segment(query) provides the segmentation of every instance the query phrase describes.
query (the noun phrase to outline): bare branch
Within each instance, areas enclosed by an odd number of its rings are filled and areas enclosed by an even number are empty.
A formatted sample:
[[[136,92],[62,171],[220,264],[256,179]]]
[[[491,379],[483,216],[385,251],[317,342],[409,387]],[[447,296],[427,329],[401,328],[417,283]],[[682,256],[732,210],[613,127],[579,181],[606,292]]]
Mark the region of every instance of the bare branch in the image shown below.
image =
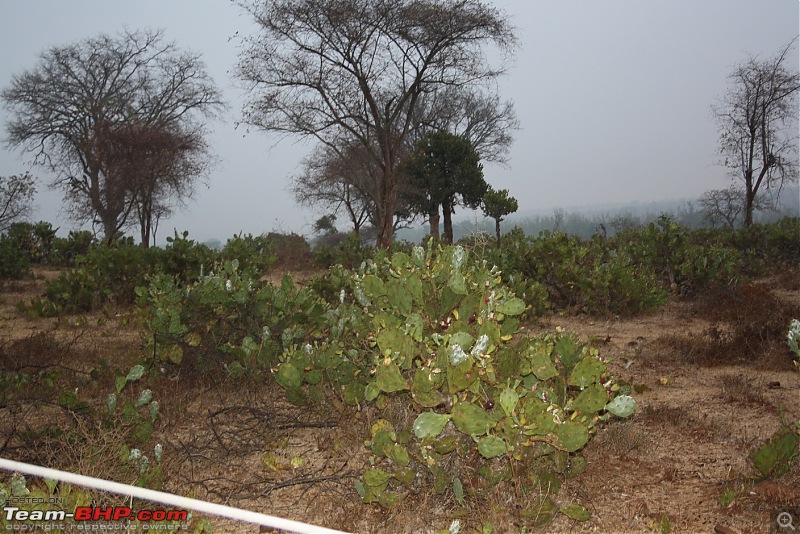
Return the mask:
[[[720,104],[712,108],[718,124],[721,161],[729,169],[733,179],[742,181],[744,194],[744,225],[750,225],[753,221],[753,212],[757,196],[762,189],[768,190],[798,181],[797,126],[797,96],[800,89],[800,73],[785,66],[787,55],[797,42],[796,38],[773,58],[762,60],[752,57],[742,64],[736,66],[731,74],[728,92]]]
[[[7,177],[0,176],[0,232],[4,231],[14,222],[21,220],[29,214],[32,206],[32,199],[36,191],[33,177],[26,173],[22,175],[15,175]]]
[[[73,215],[82,219],[95,219],[101,221],[107,241],[128,224],[128,215],[134,211],[138,201],[135,173],[120,152],[120,140],[142,147],[157,130],[179,136],[190,135],[202,140],[204,120],[213,117],[225,107],[220,94],[206,73],[203,63],[196,54],[179,50],[174,43],[165,43],[160,31],[126,32],[118,36],[102,35],[65,46],[51,48],[43,53],[36,67],[13,78],[11,84],[0,95],[12,118],[7,125],[6,145],[32,154],[36,162],[49,168],[58,175],[51,186],[64,189]],[[137,130],[146,138],[135,142],[130,136]]]

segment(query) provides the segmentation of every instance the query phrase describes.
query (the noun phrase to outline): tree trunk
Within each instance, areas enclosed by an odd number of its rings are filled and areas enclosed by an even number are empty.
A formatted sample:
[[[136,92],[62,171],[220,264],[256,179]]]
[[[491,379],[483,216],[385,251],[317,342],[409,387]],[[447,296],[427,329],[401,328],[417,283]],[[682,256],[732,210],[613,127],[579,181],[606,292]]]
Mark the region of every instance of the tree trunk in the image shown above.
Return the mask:
[[[751,226],[753,222],[753,201],[755,193],[753,181],[752,158],[751,154],[749,162],[750,168],[745,171],[745,192],[744,215],[744,221],[743,226],[746,228]]]
[[[142,221],[141,232],[141,243],[144,248],[150,248],[151,226],[151,217],[147,217]]]
[[[499,249],[501,246],[501,241],[500,224],[501,220],[500,217],[495,218],[496,241],[496,247]]]
[[[102,221],[104,234],[104,240],[108,246],[113,244],[117,231],[117,223],[115,218],[113,220],[109,217],[104,217]]]
[[[393,240],[394,222],[395,202],[395,189],[394,178],[391,164],[387,164],[384,170],[384,181],[385,187],[383,191],[382,206],[379,206],[378,213],[378,232],[375,246],[389,250]]]
[[[431,237],[438,241],[440,238],[440,217],[438,209],[438,206],[436,206],[436,211],[429,214],[430,233],[429,233]]]
[[[443,227],[444,239],[445,243],[452,244],[453,242],[453,231],[452,214],[453,210],[452,205],[452,199],[447,199],[442,204]]]
[[[753,225],[753,214],[754,200],[755,194],[748,188],[745,195],[745,208],[744,227],[747,228]]]

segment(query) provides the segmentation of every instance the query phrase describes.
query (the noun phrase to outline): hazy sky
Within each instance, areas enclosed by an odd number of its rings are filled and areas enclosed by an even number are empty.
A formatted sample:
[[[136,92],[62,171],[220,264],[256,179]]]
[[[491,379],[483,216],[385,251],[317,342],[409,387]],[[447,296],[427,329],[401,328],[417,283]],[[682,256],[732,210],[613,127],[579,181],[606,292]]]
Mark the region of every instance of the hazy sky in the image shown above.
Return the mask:
[[[717,133],[709,109],[726,91],[727,76],[733,65],[751,55],[772,56],[799,34],[800,10],[798,0],[505,0],[492,3],[506,11],[518,29],[521,47],[509,74],[498,82],[502,98],[514,101],[522,129],[516,133],[508,168],[486,166],[486,179],[497,188],[508,188],[519,201],[520,211],[695,197],[707,190],[728,185],[727,170],[717,165]],[[210,73],[231,104],[224,120],[213,123],[209,142],[221,162],[210,175],[209,186],[200,188],[187,210],[160,224],[159,242],[175,228],[188,230],[194,239],[226,238],[240,231],[256,234],[273,230],[311,234],[311,226],[320,214],[297,207],[288,191],[288,180],[312,145],[277,139],[261,132],[236,129],[234,123],[241,114],[241,94],[229,74],[237,60],[237,42],[230,36],[251,33],[252,23],[239,8],[224,0],[0,0],[0,87],[7,87],[12,75],[34,67],[41,51],[50,46],[65,44],[102,33],[117,33],[123,28],[163,28],[167,39],[202,54]],[[47,190],[48,174],[29,165],[29,158],[0,146],[0,176],[30,171],[42,181],[33,220],[48,220],[65,230],[77,226],[61,214],[62,193]],[[0,108],[3,137],[8,115]],[[791,57],[794,67],[798,63],[796,50]]]

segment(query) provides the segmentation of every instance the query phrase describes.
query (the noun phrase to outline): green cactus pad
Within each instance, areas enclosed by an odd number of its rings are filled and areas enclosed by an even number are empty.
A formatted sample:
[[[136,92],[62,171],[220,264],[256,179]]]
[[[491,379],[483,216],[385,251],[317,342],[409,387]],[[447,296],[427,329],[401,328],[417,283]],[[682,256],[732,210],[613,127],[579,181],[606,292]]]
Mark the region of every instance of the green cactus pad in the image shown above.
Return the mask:
[[[515,297],[501,303],[497,308],[497,311],[506,315],[513,316],[518,315],[524,312],[525,308],[525,304],[523,300],[519,298]]]
[[[594,413],[603,409],[608,400],[608,395],[602,384],[593,384],[582,391],[573,402],[572,409],[586,414]]]
[[[529,352],[528,356],[533,374],[535,374],[538,379],[543,381],[558,376],[558,372],[554,366],[548,354],[543,351],[534,349]]]
[[[290,363],[283,363],[278,366],[278,370],[275,374],[275,378],[279,385],[288,389],[295,389],[300,387],[303,382],[303,373]]]
[[[430,370],[426,369],[418,369],[415,373],[411,388],[412,397],[416,403],[425,408],[431,408],[439,405],[443,402],[444,396],[435,387],[435,382],[430,379]]]
[[[452,394],[468,389],[478,378],[478,373],[473,367],[473,360],[470,359],[456,366],[448,365],[446,374],[449,388],[449,393]]]
[[[389,481],[393,475],[379,468],[373,468],[367,470],[364,474],[364,483],[371,488],[381,491],[385,490]]]
[[[386,289],[382,280],[376,276],[367,274],[361,282],[361,287],[362,287],[366,297],[370,300],[374,300],[378,297],[386,295]]]
[[[452,435],[443,436],[434,442],[433,446],[435,451],[439,454],[444,455],[448,454],[452,452],[457,448],[458,444],[458,440],[456,436]]]
[[[499,456],[507,452],[507,446],[505,441],[495,436],[489,436],[481,438],[477,443],[478,450],[483,457],[489,459]]]
[[[471,403],[458,403],[453,409],[451,414],[453,422],[460,431],[471,436],[478,436],[486,434],[492,428],[496,425],[496,421],[492,418],[490,413]]]
[[[390,305],[396,310],[405,315],[409,314],[412,309],[412,296],[400,280],[391,280],[386,283],[386,292]]]
[[[413,425],[413,430],[416,437],[421,439],[427,437],[434,437],[439,435],[450,420],[452,416],[445,414],[438,414],[431,412],[424,412],[417,417]]]
[[[499,397],[499,403],[505,414],[510,417],[516,408],[519,402],[519,394],[513,389],[509,388],[505,388],[501,393]]]
[[[572,421],[567,421],[556,427],[553,432],[557,438],[557,447],[568,452],[574,452],[581,449],[588,441],[589,437],[588,428],[583,424]]]
[[[620,395],[615,398],[605,406],[605,410],[621,418],[625,418],[633,414],[636,408],[636,401],[631,396],[625,395]]]
[[[586,521],[590,518],[590,514],[584,507],[577,504],[573,504],[560,509],[560,512],[574,520],[579,521]]]
[[[387,452],[394,442],[393,437],[387,430],[381,430],[376,433],[373,439],[371,447],[373,454],[380,456],[388,455]]]
[[[604,363],[598,359],[589,357],[582,360],[575,365],[568,381],[568,385],[584,388],[594,383],[600,382],[600,378],[606,371],[606,367]]]
[[[381,391],[389,393],[408,389],[408,383],[403,377],[396,363],[392,362],[387,365],[383,364],[378,364],[376,371],[376,385]]]
[[[410,457],[407,449],[403,445],[396,443],[394,443],[386,447],[386,456],[392,460],[398,465],[402,467],[407,467],[410,462]]]

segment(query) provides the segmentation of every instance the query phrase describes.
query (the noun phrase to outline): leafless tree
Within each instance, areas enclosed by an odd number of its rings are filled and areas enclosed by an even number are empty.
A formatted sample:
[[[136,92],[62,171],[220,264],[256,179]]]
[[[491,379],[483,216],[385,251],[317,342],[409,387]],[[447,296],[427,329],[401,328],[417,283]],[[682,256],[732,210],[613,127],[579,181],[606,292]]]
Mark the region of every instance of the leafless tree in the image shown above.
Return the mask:
[[[378,245],[387,247],[392,243],[398,190],[398,166],[421,96],[449,86],[467,86],[495,79],[504,69],[491,67],[482,47],[493,43],[508,56],[517,42],[513,29],[503,14],[478,0],[243,0],[239,3],[252,15],[259,28],[258,34],[246,40],[237,71],[238,77],[246,83],[250,95],[244,110],[244,122],[269,132],[313,138],[334,150],[357,142],[365,151],[376,169],[375,198]]]
[[[124,123],[110,125],[99,137],[100,159],[105,162],[106,189],[116,186],[120,193],[120,201],[125,203],[124,209],[135,212],[143,246],[147,246],[155,235],[160,218],[170,216],[175,203],[191,197],[198,177],[207,174],[210,156],[201,131],[183,131],[176,125],[149,124],[132,119]]]
[[[745,209],[745,202],[746,194],[745,189],[732,183],[728,188],[706,191],[699,200],[704,219],[714,226],[718,224],[723,224],[732,229],[742,220],[742,215]],[[773,208],[770,198],[760,194],[753,199],[753,210],[764,210]]]
[[[32,200],[36,190],[33,177],[30,174],[26,173],[21,175],[13,175],[9,177],[0,176],[0,232],[4,231],[13,223],[27,216],[30,212],[32,205]]]
[[[360,145],[352,144],[347,147],[339,147],[337,151],[326,145],[320,145],[303,161],[303,172],[293,178],[291,190],[297,202],[304,206],[321,208],[331,215],[337,215],[341,209],[345,211],[355,233],[359,234],[362,226],[370,220],[370,212],[374,210],[372,198],[377,194],[372,188],[377,181],[375,177],[376,170],[371,160]]]
[[[729,168],[734,179],[742,181],[744,188],[744,226],[752,225],[756,197],[762,189],[780,188],[784,185],[798,180],[797,140],[797,93],[800,88],[800,74],[786,66],[787,58],[795,43],[795,39],[774,57],[767,59],[752,57],[746,62],[735,67],[731,75],[728,92],[720,104],[711,108],[718,122],[721,155],[725,166]]]
[[[193,136],[203,136],[203,120],[213,116],[224,107],[221,97],[198,55],[178,49],[174,43],[165,43],[160,31],[125,32],[118,36],[101,35],[72,44],[45,50],[35,68],[14,77],[10,85],[0,95],[12,118],[8,125],[7,145],[34,154],[35,161],[56,173],[52,186],[65,189],[74,216],[98,220],[109,243],[124,226],[137,203],[137,188],[126,180],[134,175],[130,168],[120,169],[114,166],[126,158],[116,158],[115,137],[124,136],[128,141],[137,130],[149,137],[155,128],[167,132],[191,132]],[[146,139],[137,143],[145,145],[150,142]],[[136,126],[126,129],[128,123]]]

